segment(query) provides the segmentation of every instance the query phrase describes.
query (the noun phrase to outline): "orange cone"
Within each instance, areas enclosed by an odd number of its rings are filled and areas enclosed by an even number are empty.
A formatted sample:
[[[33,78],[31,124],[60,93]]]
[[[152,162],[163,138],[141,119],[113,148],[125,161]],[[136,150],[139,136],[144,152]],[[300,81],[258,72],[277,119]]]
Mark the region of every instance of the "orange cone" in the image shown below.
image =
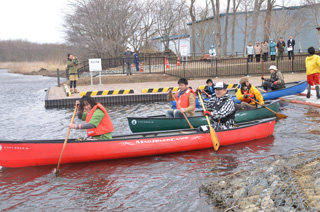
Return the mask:
[[[132,68],[134,68],[134,64],[132,62],[131,67]]]
[[[178,56],[177,61],[177,66],[180,66],[180,61]]]
[[[170,66],[167,58],[165,58],[165,62],[166,68],[170,68]]]
[[[140,72],[144,72],[143,67],[143,65],[141,61],[140,63]]]

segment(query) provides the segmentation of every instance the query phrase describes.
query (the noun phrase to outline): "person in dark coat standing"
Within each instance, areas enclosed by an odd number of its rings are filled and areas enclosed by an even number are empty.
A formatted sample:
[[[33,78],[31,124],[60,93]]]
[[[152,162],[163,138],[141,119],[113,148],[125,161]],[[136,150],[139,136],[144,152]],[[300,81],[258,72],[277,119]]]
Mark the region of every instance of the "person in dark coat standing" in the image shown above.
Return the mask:
[[[134,62],[136,66],[136,71],[139,72],[139,65],[140,63],[139,58],[139,54],[137,51],[134,55]]]
[[[294,58],[294,49],[295,41],[292,36],[291,34],[290,37],[288,41],[287,40],[287,44],[288,48],[287,46],[289,60],[291,60],[291,55],[293,60]]]
[[[280,57],[282,61],[283,59],[283,55],[285,48],[286,44],[285,46],[285,40],[284,42],[282,37],[281,36],[276,46],[278,51],[278,61]]]
[[[125,56],[125,61],[127,73],[128,76],[129,74],[132,75],[131,70],[132,59],[132,55],[133,53],[129,47],[128,46],[124,54]]]

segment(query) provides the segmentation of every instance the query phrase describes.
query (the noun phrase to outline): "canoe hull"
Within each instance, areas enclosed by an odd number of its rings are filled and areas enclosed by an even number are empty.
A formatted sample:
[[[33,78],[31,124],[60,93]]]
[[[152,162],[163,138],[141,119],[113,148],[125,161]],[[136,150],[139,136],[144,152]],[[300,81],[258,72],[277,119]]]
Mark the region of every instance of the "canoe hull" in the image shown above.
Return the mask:
[[[262,97],[263,95],[264,100],[269,100],[279,98],[285,96],[299,94],[305,90],[307,86],[307,81],[295,81],[297,82],[292,82],[286,83],[286,88],[281,89],[267,92],[264,92],[260,90]],[[241,103],[235,96],[237,90],[235,89],[231,89],[227,91],[232,97],[235,103]],[[196,107],[198,108],[202,108],[200,103],[199,102],[197,98],[196,101]],[[176,104],[174,100],[170,103],[172,104],[172,108],[174,109],[176,108]],[[257,88],[262,89],[264,88],[261,86],[257,86]]]
[[[197,132],[192,128],[183,132],[179,131],[156,132],[141,134],[135,134],[120,136],[116,136],[116,139],[105,141],[79,141],[72,139],[69,141],[64,151],[61,163],[73,163],[93,161],[116,159],[156,155],[195,150],[208,148],[212,148],[211,136],[209,132]],[[5,167],[18,167],[35,166],[57,164],[59,159],[64,140],[31,140],[29,141],[0,141],[0,166]],[[263,120],[257,121],[245,124],[238,128],[217,132],[221,146],[244,142],[256,139],[264,138],[273,134],[275,122],[275,117]]]
[[[186,118],[166,118],[164,114],[163,116],[137,117],[127,117],[129,126],[133,133],[143,132],[158,131],[180,129],[186,129],[191,128],[185,119]],[[238,111],[235,115],[235,122],[240,123],[264,118],[275,117],[276,115],[268,110],[264,108],[258,108],[251,110],[244,110]],[[202,112],[196,112],[196,117],[187,117],[192,126],[196,128],[202,125],[207,125],[207,119],[203,116]],[[273,100],[268,102],[267,100],[266,105],[272,110],[278,113],[280,105],[280,100]]]

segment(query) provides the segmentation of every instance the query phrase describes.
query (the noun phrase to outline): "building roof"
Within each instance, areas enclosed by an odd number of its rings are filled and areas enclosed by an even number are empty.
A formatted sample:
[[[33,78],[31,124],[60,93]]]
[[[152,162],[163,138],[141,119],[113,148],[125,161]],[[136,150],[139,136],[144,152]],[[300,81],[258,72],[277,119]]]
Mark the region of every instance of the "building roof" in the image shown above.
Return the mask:
[[[179,38],[185,38],[190,37],[190,34],[182,34],[184,35],[179,35],[169,36],[169,40],[175,40]],[[157,37],[152,39],[153,40],[157,40],[164,39],[164,38],[162,35],[161,37]]]
[[[283,10],[281,9],[290,10],[294,10],[305,7],[306,6],[292,6],[290,7],[281,7],[271,9],[274,11]],[[205,19],[201,19],[196,21],[196,23],[199,23],[200,22],[209,20],[214,19],[214,16],[210,16],[212,17],[209,17]],[[226,16],[227,13],[220,13],[220,17]],[[237,12],[236,14],[238,15],[239,14],[244,14],[247,12]],[[260,10],[260,12],[265,12],[266,10],[265,8],[264,10]],[[187,25],[192,25],[192,22],[188,22],[190,23],[187,23]],[[248,13],[253,13],[253,11],[248,11]],[[229,15],[233,15],[233,13],[228,13]]]

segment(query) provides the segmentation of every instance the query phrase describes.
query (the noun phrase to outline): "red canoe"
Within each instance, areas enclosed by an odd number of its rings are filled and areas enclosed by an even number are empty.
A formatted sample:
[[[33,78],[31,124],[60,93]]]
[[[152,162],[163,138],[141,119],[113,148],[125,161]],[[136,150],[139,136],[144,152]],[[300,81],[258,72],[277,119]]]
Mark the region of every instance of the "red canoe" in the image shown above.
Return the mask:
[[[70,139],[64,151],[61,163],[72,163],[135,157],[154,155],[186,151],[209,148],[213,148],[209,131],[205,132],[199,132],[195,129],[150,132],[146,133],[138,133],[119,136],[115,136],[112,140],[104,141],[95,140],[93,141],[79,141],[74,139]],[[5,167],[16,167],[35,166],[57,164],[63,146],[64,140],[25,140],[21,141],[3,140],[0,143],[0,166]],[[236,128],[217,132],[221,146],[244,142],[256,139],[264,138],[273,134],[275,122],[275,118],[270,118],[243,123]]]

